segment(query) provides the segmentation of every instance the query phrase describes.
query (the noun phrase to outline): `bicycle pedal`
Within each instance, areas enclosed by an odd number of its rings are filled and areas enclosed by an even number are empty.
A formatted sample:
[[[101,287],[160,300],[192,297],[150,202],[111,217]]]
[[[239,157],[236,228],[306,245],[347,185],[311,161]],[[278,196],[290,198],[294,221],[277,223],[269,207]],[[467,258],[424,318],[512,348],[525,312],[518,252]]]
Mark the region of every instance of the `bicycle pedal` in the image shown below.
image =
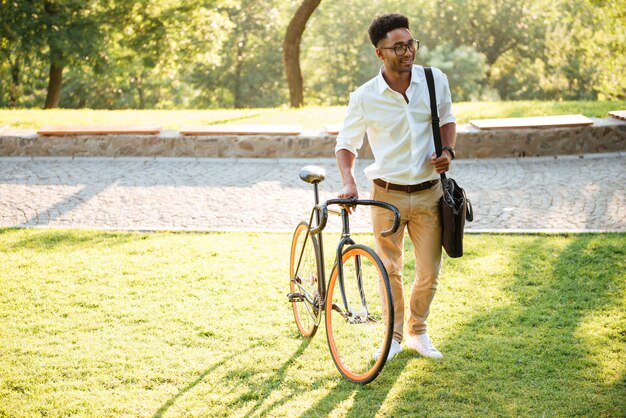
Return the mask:
[[[302,302],[306,300],[302,294],[298,293],[288,293],[287,296],[290,302]]]
[[[367,317],[360,316],[356,315],[358,316],[351,316],[345,319],[351,324],[364,324],[368,322],[368,321]]]

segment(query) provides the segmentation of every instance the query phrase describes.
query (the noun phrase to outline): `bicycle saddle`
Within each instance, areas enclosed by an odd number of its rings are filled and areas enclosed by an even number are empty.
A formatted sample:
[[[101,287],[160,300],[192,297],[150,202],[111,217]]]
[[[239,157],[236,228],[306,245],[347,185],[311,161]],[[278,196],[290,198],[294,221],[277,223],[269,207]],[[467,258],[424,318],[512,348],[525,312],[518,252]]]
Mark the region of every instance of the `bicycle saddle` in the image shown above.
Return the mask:
[[[302,168],[299,173],[299,177],[304,181],[313,184],[319,183],[325,179],[326,174],[325,170],[321,167],[310,165]]]

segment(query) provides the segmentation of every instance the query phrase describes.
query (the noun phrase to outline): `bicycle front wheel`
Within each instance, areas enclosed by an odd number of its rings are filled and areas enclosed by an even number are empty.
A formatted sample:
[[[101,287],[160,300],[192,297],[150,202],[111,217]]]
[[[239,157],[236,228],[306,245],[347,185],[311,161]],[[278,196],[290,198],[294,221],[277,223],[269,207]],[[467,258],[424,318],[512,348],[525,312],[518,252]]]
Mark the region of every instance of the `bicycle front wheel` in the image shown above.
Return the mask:
[[[339,275],[338,265],[334,266],[329,283],[326,308],[326,328],[328,342],[332,357],[341,374],[351,381],[364,384],[372,381],[384,367],[393,335],[393,305],[391,289],[387,272],[379,257],[371,248],[361,245],[352,245],[345,249],[340,261],[343,269],[343,279]]]
[[[297,227],[294,233],[291,247],[290,266],[290,285],[292,306],[296,323],[301,334],[305,337],[314,337],[321,319],[319,280],[319,252],[316,240],[309,232],[309,224],[302,221]]]

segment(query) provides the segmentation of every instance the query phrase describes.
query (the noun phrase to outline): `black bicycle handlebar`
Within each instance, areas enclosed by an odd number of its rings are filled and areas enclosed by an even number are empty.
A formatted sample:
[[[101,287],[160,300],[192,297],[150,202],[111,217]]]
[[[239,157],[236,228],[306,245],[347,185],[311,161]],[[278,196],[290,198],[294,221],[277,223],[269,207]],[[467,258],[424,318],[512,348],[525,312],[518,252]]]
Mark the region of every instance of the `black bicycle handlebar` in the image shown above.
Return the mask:
[[[325,227],[328,219],[328,206],[333,205],[337,205],[356,206],[360,205],[369,206],[377,206],[392,211],[394,215],[394,222],[391,228],[381,232],[381,236],[386,237],[391,235],[398,230],[400,223],[400,214],[397,208],[394,206],[385,202],[374,200],[359,200],[355,198],[351,198],[349,199],[330,199],[320,206],[320,220],[318,225],[310,230],[311,235],[315,235],[322,231]]]

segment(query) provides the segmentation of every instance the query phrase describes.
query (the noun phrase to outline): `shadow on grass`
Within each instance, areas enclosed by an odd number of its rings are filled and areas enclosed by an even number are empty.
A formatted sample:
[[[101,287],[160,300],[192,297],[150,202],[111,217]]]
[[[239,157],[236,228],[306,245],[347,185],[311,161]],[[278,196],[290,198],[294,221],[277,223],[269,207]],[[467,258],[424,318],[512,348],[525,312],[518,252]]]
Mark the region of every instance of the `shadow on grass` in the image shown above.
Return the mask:
[[[305,338],[292,356],[288,359],[271,375],[266,379],[258,383],[253,384],[249,386],[248,390],[231,403],[233,405],[242,404],[250,400],[256,401],[248,410],[246,415],[249,416],[255,413],[262,416],[267,414],[271,416],[271,410],[282,405],[290,399],[290,396],[283,397],[275,401],[268,405],[261,407],[274,390],[279,387],[284,380],[286,374],[290,367],[298,357],[300,357],[312,341],[312,338]]]
[[[364,386],[347,381],[334,369],[333,380],[337,381],[337,384],[328,394],[304,411],[293,411],[293,416],[304,417],[314,417],[327,416],[343,401],[354,398],[355,413],[347,415],[355,417],[366,417],[375,416],[386,396],[376,396],[380,402],[370,396],[374,391],[379,395],[384,391],[385,395],[391,388],[404,366],[408,362],[408,358],[395,360],[391,368],[388,364],[381,374],[374,382]],[[289,401],[293,400],[295,396],[301,395],[307,391],[322,388],[328,385],[329,381],[328,377],[313,378],[306,383],[306,387],[295,386],[289,382],[287,394],[279,397],[270,403],[264,404],[267,400],[284,382],[285,378],[294,362],[302,355],[313,339],[304,339],[292,356],[281,364],[279,368],[269,377],[259,382],[254,383],[248,382],[248,390],[231,403],[232,408],[245,404],[252,400],[256,401],[253,405],[247,406],[245,416],[272,416],[273,412]],[[249,370],[233,371],[234,379],[246,372],[255,373]],[[331,365],[332,361],[325,363]],[[367,411],[366,415],[362,411]]]
[[[182,389],[161,406],[157,412],[153,416],[153,418],[160,418],[173,406],[176,401],[203,381],[214,371],[221,366],[234,359],[247,353],[261,344],[257,343],[243,350],[241,350],[226,357],[205,370],[197,378]]]
[[[282,383],[289,368],[294,362],[306,349],[312,340],[310,339],[304,339],[298,348],[291,357],[287,360],[270,376],[261,382],[250,385],[247,391],[231,402],[233,408],[252,400],[257,400],[251,407],[250,405],[247,416],[257,413],[263,415],[287,401],[289,397],[277,400],[269,405],[265,406],[261,409],[262,405],[276,388]],[[160,418],[174,405],[177,400],[200,384],[213,372],[230,361],[240,356],[243,356],[262,344],[258,343],[236,353],[226,357],[203,372],[197,378],[182,389],[159,408],[152,418]],[[248,370],[234,370],[224,379],[227,381],[231,379],[235,379],[243,375],[254,374],[254,371]]]
[[[314,418],[322,416],[329,416],[341,403],[352,401],[345,416],[355,418],[368,418],[380,415],[380,411],[382,406],[403,370],[411,359],[406,353],[402,352],[388,364],[385,367],[377,379],[367,385],[361,385],[353,383],[342,378],[332,390],[324,397],[311,406],[311,407],[299,416],[305,418]]]
[[[441,347],[448,356],[440,363],[426,363],[423,378],[425,384],[406,385],[404,391],[396,397],[405,401],[396,402],[390,412],[393,417],[422,411],[424,415],[442,415],[444,411],[458,411],[460,415],[523,416],[623,416],[626,411],[624,375],[608,383],[604,377],[598,354],[580,334],[579,327],[589,315],[621,306],[623,295],[623,280],[624,246],[615,240],[607,241],[603,235],[576,236],[563,250],[551,245],[549,240],[539,237],[516,248],[515,275],[504,290],[515,302],[474,317]],[[622,335],[612,335],[610,339],[625,339]],[[480,288],[473,297],[480,297]]]

